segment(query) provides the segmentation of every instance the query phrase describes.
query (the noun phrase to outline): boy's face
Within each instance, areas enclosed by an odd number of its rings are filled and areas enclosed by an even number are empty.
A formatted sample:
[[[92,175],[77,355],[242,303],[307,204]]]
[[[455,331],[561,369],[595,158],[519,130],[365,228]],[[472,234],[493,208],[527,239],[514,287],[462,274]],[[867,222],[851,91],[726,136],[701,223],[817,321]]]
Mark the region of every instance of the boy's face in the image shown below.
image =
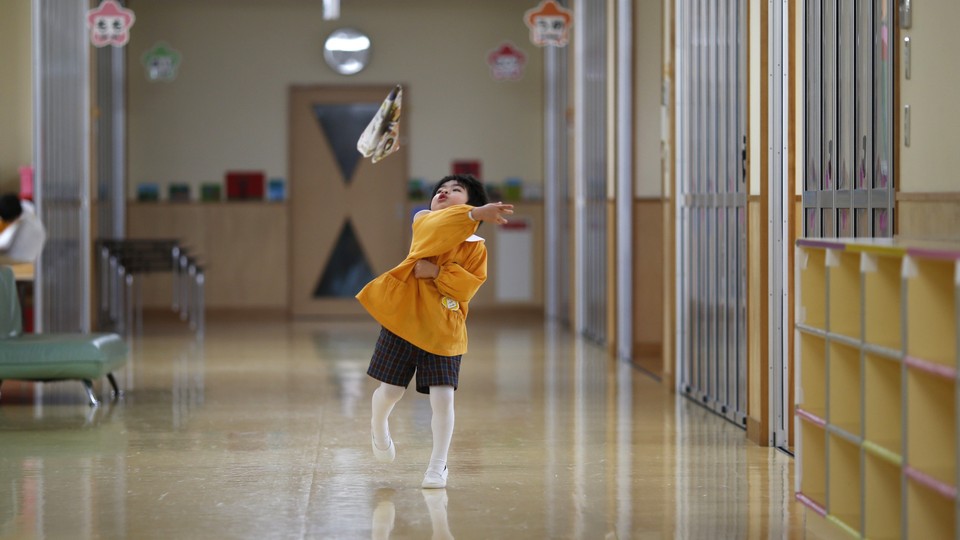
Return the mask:
[[[441,185],[434,196],[431,201],[431,210],[434,211],[440,210],[454,205],[467,204],[469,196],[465,187],[460,185],[456,180],[450,180]]]

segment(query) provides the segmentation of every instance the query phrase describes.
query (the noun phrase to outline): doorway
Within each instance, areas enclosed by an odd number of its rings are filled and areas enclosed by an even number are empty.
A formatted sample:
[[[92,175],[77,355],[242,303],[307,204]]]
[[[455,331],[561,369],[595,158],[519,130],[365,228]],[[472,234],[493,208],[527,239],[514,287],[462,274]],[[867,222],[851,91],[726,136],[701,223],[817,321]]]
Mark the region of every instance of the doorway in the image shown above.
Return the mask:
[[[291,87],[289,96],[290,206],[290,313],[295,316],[318,315],[361,315],[364,311],[353,296],[370,280],[399,263],[407,251],[404,243],[407,170],[407,137],[401,137],[399,150],[375,164],[357,152],[356,141],[394,86],[319,86]],[[401,119],[401,134],[406,127]]]

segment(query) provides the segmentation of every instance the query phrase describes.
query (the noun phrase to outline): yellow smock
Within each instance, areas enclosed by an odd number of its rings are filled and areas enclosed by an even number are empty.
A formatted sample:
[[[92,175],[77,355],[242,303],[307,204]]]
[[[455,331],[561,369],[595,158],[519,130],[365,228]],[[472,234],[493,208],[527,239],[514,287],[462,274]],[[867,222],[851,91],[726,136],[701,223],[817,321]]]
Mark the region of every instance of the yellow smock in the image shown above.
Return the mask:
[[[473,234],[480,223],[467,216],[472,207],[468,205],[455,205],[439,211],[419,213],[414,219],[412,243],[407,257],[397,266],[368,283],[356,296],[365,309],[385,328],[414,345],[428,352],[443,356],[455,356],[467,353],[467,335],[465,321],[469,310],[468,303],[487,278],[487,252],[483,239]],[[437,265],[440,270],[436,279],[419,279],[414,276],[414,266],[419,259],[425,259]]]

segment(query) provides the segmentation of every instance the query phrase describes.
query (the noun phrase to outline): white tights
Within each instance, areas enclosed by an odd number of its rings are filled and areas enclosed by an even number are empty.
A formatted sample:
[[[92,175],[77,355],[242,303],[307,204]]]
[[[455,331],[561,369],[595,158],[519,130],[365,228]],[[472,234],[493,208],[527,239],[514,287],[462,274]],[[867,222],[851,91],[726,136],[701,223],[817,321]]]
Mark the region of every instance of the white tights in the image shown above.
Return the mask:
[[[427,471],[442,472],[445,467],[455,422],[454,401],[454,386],[444,385],[446,386],[430,386],[430,399],[432,411],[432,417],[431,424],[433,436],[433,445],[430,463]]]
[[[446,465],[447,458],[455,421],[454,404],[454,389],[451,385],[430,387],[430,400],[432,411],[431,425],[433,437],[433,445],[429,469],[440,473]],[[371,426],[377,447],[384,449],[388,448],[390,443],[390,436],[388,418],[394,407],[404,394],[406,388],[381,382],[380,386],[373,392]]]

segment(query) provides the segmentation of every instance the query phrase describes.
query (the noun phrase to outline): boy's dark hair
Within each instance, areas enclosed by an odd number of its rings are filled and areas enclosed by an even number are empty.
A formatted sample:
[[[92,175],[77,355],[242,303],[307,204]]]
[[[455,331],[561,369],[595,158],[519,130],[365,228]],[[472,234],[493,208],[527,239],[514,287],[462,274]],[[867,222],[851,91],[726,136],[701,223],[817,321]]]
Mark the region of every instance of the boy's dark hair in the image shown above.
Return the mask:
[[[16,194],[9,193],[0,196],[0,218],[5,222],[11,222],[17,219],[22,213],[22,207],[20,199]]]
[[[444,184],[452,180],[456,181],[456,183],[466,189],[468,196],[467,204],[471,206],[478,207],[485,205],[489,202],[487,196],[486,191],[482,182],[473,176],[468,174],[449,175],[444,177],[434,186],[431,197],[435,195]]]

